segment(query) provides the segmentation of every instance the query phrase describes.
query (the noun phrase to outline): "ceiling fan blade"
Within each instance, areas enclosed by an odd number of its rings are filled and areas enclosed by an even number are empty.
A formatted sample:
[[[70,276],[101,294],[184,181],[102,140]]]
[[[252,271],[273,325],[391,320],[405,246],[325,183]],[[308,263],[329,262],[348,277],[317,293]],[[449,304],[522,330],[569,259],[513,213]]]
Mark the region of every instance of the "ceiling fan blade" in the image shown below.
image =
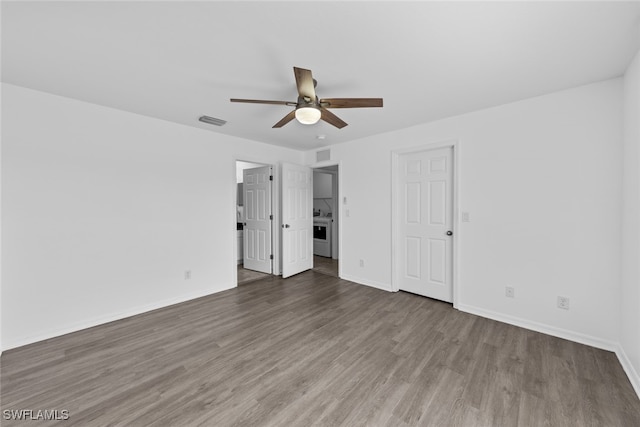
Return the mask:
[[[309,98],[310,101],[315,101],[316,98],[314,82],[311,71],[310,70],[294,67],[294,72],[296,80],[296,83],[299,95],[303,98]]]
[[[348,125],[348,124],[341,119],[337,116],[328,110],[324,108],[320,108],[321,114],[321,119],[330,124],[340,129]]]
[[[321,106],[325,108],[353,108],[376,107],[383,107],[383,98],[324,98],[319,101]]]
[[[286,115],[286,116],[273,126],[273,128],[280,128],[284,126],[284,125],[288,123],[295,118],[295,110],[292,110],[291,112]]]
[[[231,102],[248,103],[264,104],[281,105],[296,106],[297,104],[298,103],[286,101],[259,100],[249,99],[239,99],[231,98],[230,100]]]

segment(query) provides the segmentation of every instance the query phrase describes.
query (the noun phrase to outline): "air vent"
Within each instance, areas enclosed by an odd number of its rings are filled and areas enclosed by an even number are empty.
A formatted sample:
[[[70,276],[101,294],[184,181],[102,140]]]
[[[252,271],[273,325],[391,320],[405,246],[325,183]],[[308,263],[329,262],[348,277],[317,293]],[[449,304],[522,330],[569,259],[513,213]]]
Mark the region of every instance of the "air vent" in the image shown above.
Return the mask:
[[[218,126],[222,126],[227,123],[226,122],[225,120],[220,119],[207,116],[200,116],[199,121],[209,124],[215,125]]]
[[[319,162],[326,161],[330,160],[330,150],[328,149],[324,150],[318,151],[316,153],[316,162]]]

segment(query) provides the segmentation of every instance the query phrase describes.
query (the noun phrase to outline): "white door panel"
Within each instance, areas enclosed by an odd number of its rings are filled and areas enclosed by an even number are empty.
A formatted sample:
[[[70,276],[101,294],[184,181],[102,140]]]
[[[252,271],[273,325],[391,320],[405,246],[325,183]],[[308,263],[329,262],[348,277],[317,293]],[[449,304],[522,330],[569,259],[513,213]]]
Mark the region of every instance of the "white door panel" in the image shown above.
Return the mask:
[[[399,253],[397,267],[400,271],[397,276],[399,289],[449,302],[453,301],[452,282],[453,269],[452,264],[453,251],[452,247],[453,239],[446,233],[453,230],[453,153],[451,147],[399,155],[398,184],[397,191],[399,205],[397,247]]]
[[[244,169],[243,174],[243,190],[245,223],[244,228],[244,268],[272,274],[271,245],[271,178],[272,172],[270,166],[250,169]]]
[[[283,216],[282,220],[283,264],[282,274],[285,278],[313,268],[313,255],[312,236],[313,231],[312,220],[312,170],[308,167],[284,163],[282,167],[282,196]]]

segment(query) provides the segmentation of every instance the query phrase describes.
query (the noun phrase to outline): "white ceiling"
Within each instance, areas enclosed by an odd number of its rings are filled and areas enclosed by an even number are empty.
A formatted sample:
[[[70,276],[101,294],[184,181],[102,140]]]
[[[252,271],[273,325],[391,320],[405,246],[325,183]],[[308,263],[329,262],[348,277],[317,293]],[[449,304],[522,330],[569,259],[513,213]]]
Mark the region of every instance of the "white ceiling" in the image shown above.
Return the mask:
[[[287,2],[152,2],[2,2],[2,78],[5,82],[225,134],[303,150],[338,143],[622,75],[640,44],[640,2]],[[280,129],[271,129],[292,107],[229,103],[231,97],[296,101],[293,66],[311,69],[318,82],[317,92],[320,97],[384,97],[384,108],[332,110],[350,125],[340,130],[322,122],[308,127],[294,121]],[[202,114],[229,121],[223,128],[197,122]]]

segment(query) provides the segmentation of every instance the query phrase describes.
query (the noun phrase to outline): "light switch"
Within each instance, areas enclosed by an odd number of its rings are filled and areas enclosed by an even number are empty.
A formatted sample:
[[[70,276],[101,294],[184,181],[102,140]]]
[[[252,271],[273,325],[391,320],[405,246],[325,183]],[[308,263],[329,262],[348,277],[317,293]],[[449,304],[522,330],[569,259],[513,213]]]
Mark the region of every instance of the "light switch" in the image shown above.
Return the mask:
[[[470,216],[469,212],[462,212],[462,222],[470,222]]]

